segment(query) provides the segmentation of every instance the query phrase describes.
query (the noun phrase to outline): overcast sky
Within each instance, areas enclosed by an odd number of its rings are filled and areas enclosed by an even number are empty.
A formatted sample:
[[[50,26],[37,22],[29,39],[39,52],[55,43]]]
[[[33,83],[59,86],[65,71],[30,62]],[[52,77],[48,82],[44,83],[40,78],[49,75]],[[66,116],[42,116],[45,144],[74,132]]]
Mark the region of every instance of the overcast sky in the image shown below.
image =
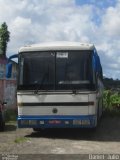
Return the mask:
[[[0,0],[0,24],[6,21],[8,28],[11,33],[10,41],[8,46],[7,53],[8,56],[17,53],[19,48],[20,47],[27,44],[44,42],[45,41],[70,41],[87,42],[94,43],[97,49],[100,56],[103,68],[104,76],[115,78],[120,78],[120,0],[11,0],[13,1],[7,0]]]

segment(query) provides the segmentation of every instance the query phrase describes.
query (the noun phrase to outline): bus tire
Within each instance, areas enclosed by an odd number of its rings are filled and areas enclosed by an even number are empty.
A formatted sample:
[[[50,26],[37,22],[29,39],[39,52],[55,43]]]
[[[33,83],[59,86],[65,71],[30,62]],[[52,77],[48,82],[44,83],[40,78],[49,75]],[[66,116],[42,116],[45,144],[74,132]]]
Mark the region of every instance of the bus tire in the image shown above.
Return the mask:
[[[33,131],[40,132],[41,130],[41,128],[33,128]]]

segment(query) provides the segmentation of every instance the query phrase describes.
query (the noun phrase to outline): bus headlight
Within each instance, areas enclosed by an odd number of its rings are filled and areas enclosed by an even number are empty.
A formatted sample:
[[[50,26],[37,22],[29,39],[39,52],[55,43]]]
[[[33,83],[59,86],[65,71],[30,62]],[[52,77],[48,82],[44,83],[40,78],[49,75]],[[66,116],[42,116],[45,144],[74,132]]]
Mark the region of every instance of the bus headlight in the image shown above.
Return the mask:
[[[29,125],[29,120],[22,120],[20,121],[21,125]]]
[[[90,120],[82,120],[82,125],[90,125]]]
[[[37,124],[37,120],[29,120],[29,125],[36,125]]]
[[[90,120],[88,119],[89,120],[86,119],[84,120],[73,120],[73,125],[90,125]]]
[[[37,124],[37,120],[21,120],[21,125],[36,125]]]

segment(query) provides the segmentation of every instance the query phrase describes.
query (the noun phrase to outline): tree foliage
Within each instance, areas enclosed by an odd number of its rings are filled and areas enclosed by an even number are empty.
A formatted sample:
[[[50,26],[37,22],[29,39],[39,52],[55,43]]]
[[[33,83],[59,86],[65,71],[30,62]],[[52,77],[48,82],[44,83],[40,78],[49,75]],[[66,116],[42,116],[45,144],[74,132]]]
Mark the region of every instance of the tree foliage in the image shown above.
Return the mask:
[[[8,31],[8,27],[5,21],[1,26],[0,29],[0,53],[1,51],[0,55],[1,54],[4,56],[6,56],[7,45],[10,40],[10,32]]]
[[[115,88],[116,90],[116,88],[120,88],[120,80],[117,79],[115,80],[111,78],[104,77],[103,81],[104,85],[104,86],[107,90]]]

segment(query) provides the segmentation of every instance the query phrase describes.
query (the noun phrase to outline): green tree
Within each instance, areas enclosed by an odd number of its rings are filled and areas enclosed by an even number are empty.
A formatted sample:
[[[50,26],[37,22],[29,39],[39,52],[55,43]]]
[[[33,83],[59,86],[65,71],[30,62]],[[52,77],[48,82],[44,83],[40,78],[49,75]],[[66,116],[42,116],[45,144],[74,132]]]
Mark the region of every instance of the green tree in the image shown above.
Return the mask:
[[[7,45],[10,40],[10,32],[8,31],[8,27],[5,21],[0,27],[0,54],[1,54],[6,57],[6,55]]]

